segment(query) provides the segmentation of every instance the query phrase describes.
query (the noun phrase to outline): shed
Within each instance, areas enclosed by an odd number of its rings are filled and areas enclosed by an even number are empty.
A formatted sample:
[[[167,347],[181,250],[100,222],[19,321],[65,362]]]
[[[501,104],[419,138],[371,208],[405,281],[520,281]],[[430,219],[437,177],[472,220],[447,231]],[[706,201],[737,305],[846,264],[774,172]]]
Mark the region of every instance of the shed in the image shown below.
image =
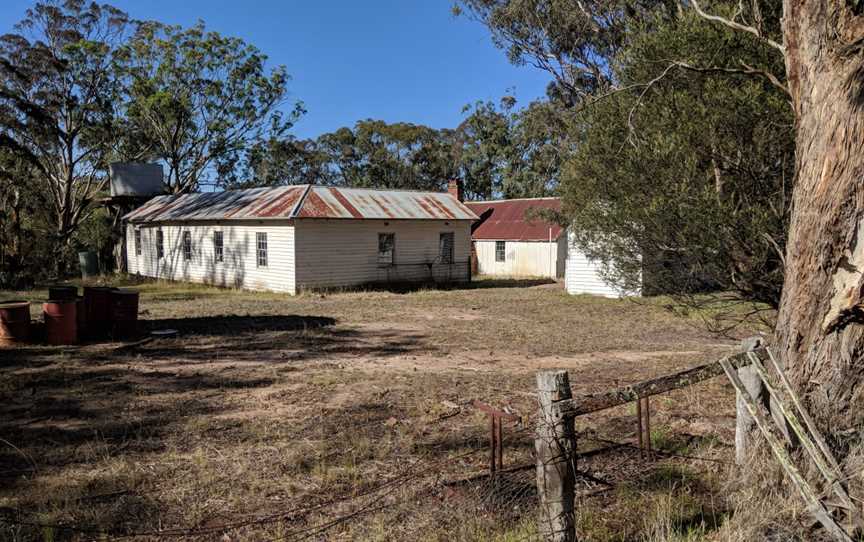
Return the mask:
[[[542,211],[560,211],[561,205],[559,198],[534,198],[476,202],[465,203],[480,218],[472,229],[472,238],[478,273],[482,275],[516,277],[543,277],[556,279],[564,276],[567,247],[567,240],[562,227],[539,216]]]
[[[576,247],[572,233],[556,223],[547,220],[542,217],[543,210],[556,212],[561,210],[560,198],[530,198],[466,203],[480,218],[472,229],[473,250],[478,272],[483,275],[518,277],[542,277],[556,279],[563,278],[567,292],[571,294],[592,294],[607,297],[620,297],[624,295],[639,295],[639,291],[622,293],[602,278],[600,264],[592,260]]]
[[[291,186],[156,197],[125,216],[129,272],[149,277],[198,282],[256,290],[280,291],[294,294],[301,290],[350,286],[373,283],[426,281],[445,282],[470,280],[470,226],[478,217],[452,193],[362,189],[298,185]]]

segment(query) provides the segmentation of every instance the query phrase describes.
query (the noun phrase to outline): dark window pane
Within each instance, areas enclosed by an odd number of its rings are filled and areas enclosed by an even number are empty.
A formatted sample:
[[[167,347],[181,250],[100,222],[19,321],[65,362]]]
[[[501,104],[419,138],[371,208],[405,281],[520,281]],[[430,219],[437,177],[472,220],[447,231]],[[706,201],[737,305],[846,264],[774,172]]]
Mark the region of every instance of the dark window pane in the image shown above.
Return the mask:
[[[378,233],[378,266],[392,266],[395,262],[395,234],[391,233]]]
[[[191,232],[185,231],[187,232],[183,232],[183,253],[185,261],[192,261],[192,247]]]
[[[220,231],[214,232],[213,242],[214,244],[214,258],[215,262],[220,263],[224,261],[223,238],[223,233]]]
[[[257,259],[257,267],[267,267],[268,263],[268,256],[267,233],[262,232],[258,232],[256,235]]]
[[[454,241],[454,232],[448,232],[446,233],[441,233],[439,237],[439,259],[442,264],[449,264],[453,263]]]

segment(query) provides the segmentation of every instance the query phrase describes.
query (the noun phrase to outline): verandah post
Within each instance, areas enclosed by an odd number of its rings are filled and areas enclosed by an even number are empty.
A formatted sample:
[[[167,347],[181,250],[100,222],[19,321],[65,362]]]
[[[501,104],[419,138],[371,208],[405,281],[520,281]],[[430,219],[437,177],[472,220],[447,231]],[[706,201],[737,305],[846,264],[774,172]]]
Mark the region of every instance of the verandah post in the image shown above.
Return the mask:
[[[573,416],[562,414],[561,408],[556,408],[556,403],[573,398],[567,371],[558,371],[544,371],[537,374],[538,401],[540,406],[535,439],[537,486],[540,503],[538,523],[538,531],[543,539],[552,542],[576,542],[575,517],[576,438]]]

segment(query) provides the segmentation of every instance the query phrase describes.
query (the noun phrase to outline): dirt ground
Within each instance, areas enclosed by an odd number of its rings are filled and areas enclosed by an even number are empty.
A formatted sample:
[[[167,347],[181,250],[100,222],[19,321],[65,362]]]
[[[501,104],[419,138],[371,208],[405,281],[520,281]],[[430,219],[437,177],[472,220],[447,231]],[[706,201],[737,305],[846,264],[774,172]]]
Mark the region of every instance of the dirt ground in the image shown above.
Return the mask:
[[[595,392],[684,369],[732,351],[737,342],[706,333],[697,323],[669,315],[659,299],[638,302],[566,295],[558,285],[539,282],[484,280],[461,289],[308,293],[298,296],[223,290],[186,284],[140,283],[142,330],[177,329],[180,335],[128,349],[119,344],[89,344],[67,348],[39,346],[0,349],[0,540],[178,539],[187,540],[523,540],[535,536],[531,424],[534,413],[534,375],[539,368],[568,368],[575,394]],[[659,453],[644,459],[632,445],[636,436],[633,404],[578,418],[581,496],[577,509],[580,532],[589,540],[694,540],[709,537],[729,512],[721,485],[734,449],[734,392],[719,378],[688,389],[652,398],[652,440]],[[523,423],[505,426],[505,473],[492,481],[482,476],[488,466],[488,420],[470,403],[476,399],[522,415]],[[0,298],[44,299],[45,292],[0,292]],[[633,507],[644,512],[633,521]]]

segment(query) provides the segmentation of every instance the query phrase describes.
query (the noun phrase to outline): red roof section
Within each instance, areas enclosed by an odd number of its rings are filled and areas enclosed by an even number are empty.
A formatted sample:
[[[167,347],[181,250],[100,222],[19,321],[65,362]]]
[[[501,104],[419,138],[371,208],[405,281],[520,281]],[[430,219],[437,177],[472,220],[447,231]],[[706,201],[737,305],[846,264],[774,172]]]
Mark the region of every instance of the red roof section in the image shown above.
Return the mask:
[[[559,198],[539,198],[535,199],[521,199],[481,202],[464,202],[480,219],[472,229],[472,239],[527,241],[549,241],[551,229],[551,239],[556,241],[563,231],[561,226],[536,217],[528,218],[525,214],[532,209],[547,209],[555,211],[561,211],[561,203]]]

